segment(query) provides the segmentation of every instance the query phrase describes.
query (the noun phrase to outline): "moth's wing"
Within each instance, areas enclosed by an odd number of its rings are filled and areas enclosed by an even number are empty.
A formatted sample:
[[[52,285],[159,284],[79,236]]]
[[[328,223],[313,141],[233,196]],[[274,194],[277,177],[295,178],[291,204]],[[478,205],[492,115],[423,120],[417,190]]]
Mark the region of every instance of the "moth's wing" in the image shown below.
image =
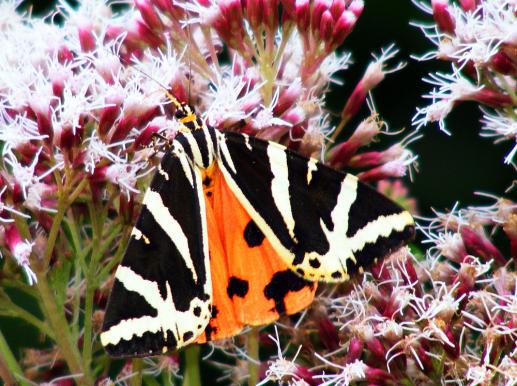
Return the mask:
[[[219,165],[230,188],[282,259],[293,271],[307,279],[335,282],[347,280],[349,276],[361,268],[369,266],[375,259],[384,257],[410,240],[414,233],[414,223],[410,214],[399,206],[367,185],[360,182],[355,176],[334,170],[313,159],[306,158],[278,144],[237,133],[219,133]]]
[[[115,280],[106,311],[101,341],[111,356],[146,356],[160,354],[168,350],[178,348],[194,341],[204,331],[210,317],[212,287],[209,262],[205,208],[200,170],[193,166],[183,153],[177,155],[170,152],[165,155],[153,180],[144,197],[141,213],[133,230],[123,259],[115,274]]]
[[[213,304],[213,315],[204,335],[197,341],[215,340],[230,337],[237,334],[245,325],[261,325],[270,323],[278,319],[280,315],[297,313],[312,303],[317,285],[294,274],[276,252],[231,190],[217,167],[211,176],[212,182],[211,188],[207,193],[207,215],[214,299]]]

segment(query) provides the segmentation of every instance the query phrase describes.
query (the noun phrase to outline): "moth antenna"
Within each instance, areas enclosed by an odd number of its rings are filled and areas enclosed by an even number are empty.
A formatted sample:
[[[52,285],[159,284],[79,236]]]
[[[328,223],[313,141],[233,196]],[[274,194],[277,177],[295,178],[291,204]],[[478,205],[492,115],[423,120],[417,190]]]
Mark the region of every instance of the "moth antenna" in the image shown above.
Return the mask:
[[[192,69],[191,56],[188,52],[188,47],[190,44],[192,37],[190,24],[187,24],[188,34],[187,49],[189,66],[189,70],[188,87],[188,102],[190,105],[191,101],[191,89]]]

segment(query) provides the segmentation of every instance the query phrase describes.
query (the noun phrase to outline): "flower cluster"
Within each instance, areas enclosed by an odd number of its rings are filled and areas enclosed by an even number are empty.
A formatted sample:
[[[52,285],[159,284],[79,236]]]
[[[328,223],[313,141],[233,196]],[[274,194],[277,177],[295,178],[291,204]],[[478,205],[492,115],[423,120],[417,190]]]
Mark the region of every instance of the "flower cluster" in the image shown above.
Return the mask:
[[[435,218],[420,221],[421,230],[426,237],[424,244],[430,245],[426,255],[418,259],[406,250],[399,251],[383,262],[376,263],[370,273],[342,293],[338,288],[320,298],[324,307],[296,328],[314,332],[306,337],[295,334],[301,346],[292,360],[285,360],[286,354],[279,351],[264,374],[266,380],[281,380],[292,385],[348,385],[355,381],[378,385],[418,384],[495,385],[515,385],[517,381],[517,331],[516,322],[517,276],[515,269],[517,218],[517,204],[505,199],[499,199],[491,206],[464,209],[443,214],[439,212]],[[494,245],[494,233],[500,228],[512,251],[507,256]],[[280,346],[278,336],[274,341]]]
[[[160,374],[167,380],[178,372],[178,357],[127,362],[117,374],[111,369],[96,335],[99,331],[113,270],[122,256],[129,232],[138,212],[139,193],[144,190],[162,153],[161,138],[173,139],[179,127],[166,91],[192,105],[215,129],[239,131],[282,143],[301,153],[320,158],[336,168],[355,168],[363,181],[382,182],[384,191],[405,194],[403,185],[384,180],[389,177],[402,177],[416,158],[406,147],[417,137],[411,135],[386,150],[366,149],[380,134],[391,134],[376,112],[353,128],[350,123],[386,74],[403,68],[403,64],[386,67],[398,51],[391,45],[373,59],[339,114],[333,114],[325,108],[325,95],[331,85],[340,83],[338,73],[350,65],[350,54],[338,51],[360,16],[364,6],[362,0],[246,1],[179,1],[149,0],[121,1],[85,0],[76,8],[61,0],[55,13],[43,20],[18,12],[19,1],[11,0],[0,4],[0,130],[0,248],[2,259],[0,270],[0,315],[22,319],[41,333],[41,350],[25,350],[19,362],[6,344],[0,345],[0,374],[8,384],[38,382],[101,384]],[[38,312],[18,305],[12,291],[25,293],[39,308]]]
[[[481,136],[496,138],[496,142],[507,140],[517,142],[517,128],[516,124],[517,104],[516,84],[517,68],[517,37],[515,26],[517,22],[515,0],[491,0],[450,2],[446,0],[432,0],[430,5],[419,0],[412,1],[423,11],[434,16],[434,25],[418,25],[430,41],[436,46],[435,50],[419,59],[435,59],[451,62],[451,72],[431,74],[425,81],[433,85],[433,90],[424,96],[432,101],[430,105],[419,109],[413,120],[414,125],[418,128],[430,122],[438,122],[441,130],[447,131],[444,120],[455,106],[465,101],[473,101],[481,105],[483,114]],[[511,163],[517,151],[517,144],[515,143],[505,159],[505,163]]]

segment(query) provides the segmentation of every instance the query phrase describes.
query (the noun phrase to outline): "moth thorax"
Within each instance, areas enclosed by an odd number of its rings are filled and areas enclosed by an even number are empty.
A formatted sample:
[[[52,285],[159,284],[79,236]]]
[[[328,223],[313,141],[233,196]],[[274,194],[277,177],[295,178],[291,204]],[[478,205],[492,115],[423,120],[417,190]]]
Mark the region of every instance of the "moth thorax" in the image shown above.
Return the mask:
[[[197,129],[189,132],[179,133],[174,140],[180,144],[188,158],[194,163],[196,167],[203,169],[207,169],[213,164],[216,159],[216,153],[214,144],[215,134],[212,136],[209,129]]]

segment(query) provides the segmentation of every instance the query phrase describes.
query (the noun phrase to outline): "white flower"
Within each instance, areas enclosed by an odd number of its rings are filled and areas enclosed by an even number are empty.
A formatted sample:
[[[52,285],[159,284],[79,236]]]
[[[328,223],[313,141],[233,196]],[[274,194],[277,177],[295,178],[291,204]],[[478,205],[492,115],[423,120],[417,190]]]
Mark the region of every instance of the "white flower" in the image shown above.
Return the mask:
[[[120,163],[115,163],[109,166],[106,171],[106,178],[114,184],[119,186],[122,191],[127,197],[129,199],[131,193],[139,194],[139,190],[135,188],[137,180],[152,172],[153,168],[146,170],[147,164],[144,162],[136,163],[122,162]],[[143,172],[139,174],[143,169]]]
[[[208,92],[204,94],[205,99],[204,104],[207,108],[204,115],[210,125],[216,127],[220,127],[234,124],[252,115],[260,104],[261,97],[258,91],[260,85],[252,87],[251,83],[243,78],[243,76],[234,74],[230,68],[224,68],[222,74],[218,73],[217,82],[210,87]]]
[[[84,168],[87,173],[93,174],[96,164],[103,158],[107,159],[113,163],[121,163],[125,160],[119,156],[110,150],[113,148],[120,147],[122,148],[124,145],[132,143],[134,141],[130,139],[109,144],[107,144],[104,142],[97,136],[96,131],[93,131],[91,137],[85,141],[87,144],[84,164],[85,164]]]
[[[280,340],[278,334],[278,330],[275,325],[275,337],[268,335],[271,340],[276,344],[277,348],[277,359],[268,362],[269,367],[266,371],[266,376],[257,386],[263,385],[270,381],[274,381],[283,382],[287,381],[292,378],[297,379],[301,379],[297,374],[297,366],[295,363],[296,359],[300,352],[302,346],[299,347],[297,352],[291,361],[287,359],[283,356],[282,349],[280,345]]]
[[[343,52],[339,54],[335,52],[332,52],[325,58],[319,67],[319,73],[322,77],[323,83],[321,86],[325,86],[329,83],[334,83],[339,85],[343,85],[343,81],[335,77],[335,73],[348,69],[351,63],[351,56],[352,56],[350,52]]]
[[[494,375],[492,371],[484,365],[480,366],[476,365],[470,365],[465,376],[468,381],[470,381],[469,386],[475,386],[479,385],[482,386],[489,385],[491,380]]]
[[[26,240],[18,243],[14,246],[12,253],[13,257],[15,258],[17,262],[23,269],[27,277],[30,286],[31,285],[37,282],[37,278],[35,274],[30,267],[29,257],[32,252],[32,248],[34,244]]]
[[[259,106],[261,107],[254,117],[252,118],[251,123],[252,127],[258,130],[264,129],[273,126],[292,126],[291,123],[274,116],[273,111],[278,101],[279,95],[279,88],[277,88],[274,94],[271,102],[268,107],[261,105]]]
[[[317,375],[313,378],[321,379],[324,383],[320,383],[320,386],[331,386],[329,385],[347,386],[351,384],[351,382],[365,380],[368,367],[363,361],[357,360],[352,363],[342,366],[331,362],[326,359],[317,353],[316,352],[315,356],[322,361],[327,364],[340,370],[339,374],[327,374]]]
[[[12,170],[11,174],[14,176],[14,180],[20,185],[25,200],[28,200],[28,191],[33,185],[38,184],[47,176],[52,173],[57,169],[61,169],[64,164],[60,162],[39,175],[35,175],[35,168],[38,163],[42,148],[39,148],[31,164],[27,166],[21,164],[13,153],[9,153],[5,156],[4,161],[6,163],[10,166]],[[34,195],[30,196],[33,201],[29,201],[27,207],[34,208]]]
[[[25,114],[19,114],[12,118],[6,114],[4,114],[4,121],[0,120],[0,142],[3,142],[2,156],[5,156],[13,150],[32,141],[43,140],[48,136],[39,134],[37,124],[32,120],[27,118]]]
[[[517,120],[507,112],[503,110],[497,110],[491,111],[481,108],[484,114],[481,121],[483,124],[481,136],[488,137],[492,137],[496,138],[495,143],[507,140],[513,140],[514,143],[512,149],[505,158],[505,163],[511,163],[517,151]],[[517,110],[514,110],[514,114],[517,114]]]
[[[6,190],[8,186],[4,186],[0,191],[0,215],[5,209],[5,211],[10,212],[25,218],[29,218],[31,217],[9,206],[2,202],[2,196]],[[14,222],[14,220],[9,218],[5,218],[0,216],[0,222],[8,223],[9,222]]]

